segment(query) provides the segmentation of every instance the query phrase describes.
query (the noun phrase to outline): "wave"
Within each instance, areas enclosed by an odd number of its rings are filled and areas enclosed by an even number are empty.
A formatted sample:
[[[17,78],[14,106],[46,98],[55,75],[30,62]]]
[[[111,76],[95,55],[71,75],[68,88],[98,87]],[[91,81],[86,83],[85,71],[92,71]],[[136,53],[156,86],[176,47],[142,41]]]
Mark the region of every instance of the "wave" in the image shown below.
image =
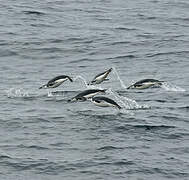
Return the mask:
[[[89,62],[93,59],[86,58],[84,58],[82,59],[70,61],[70,63],[80,63],[85,62]]]
[[[164,129],[175,128],[175,126],[163,125],[133,125],[134,128],[141,128],[147,130],[153,130]]]
[[[20,148],[25,149],[31,149],[44,150],[48,150],[49,148],[37,145],[25,145],[21,144],[17,146]]]
[[[46,160],[41,159],[37,160],[35,160],[31,158],[24,159],[20,158],[12,158],[8,160],[4,160],[2,163],[8,167],[14,168],[14,169],[18,171],[29,170],[33,169],[37,170],[37,168],[45,166],[48,161]]]
[[[189,110],[189,106],[181,106],[183,107],[178,107],[178,109],[187,110],[188,111]]]
[[[35,51],[39,51],[45,53],[49,53],[50,54],[56,52],[58,53],[59,51],[61,54],[62,50],[63,49],[56,47],[40,47],[38,48],[33,48],[30,50]]]
[[[25,14],[31,15],[29,14],[33,15],[31,14],[38,15],[45,15],[45,13],[43,12],[31,10],[26,10],[28,11],[21,11]]]
[[[159,124],[161,125],[157,125],[141,124],[124,124],[126,125],[122,126],[115,127],[115,130],[124,131],[126,131],[130,129],[134,129],[132,128],[137,129],[152,130],[159,130],[164,129],[175,128],[175,126],[163,125]]]
[[[120,169],[120,166],[126,166],[136,164],[132,161],[129,161],[125,159],[116,160],[118,159],[114,160],[109,161],[111,162],[108,161],[104,162],[100,162],[99,165],[112,166],[113,165],[114,166],[118,166]]]
[[[11,159],[12,159],[12,157],[7,155],[0,155],[0,160]]]
[[[127,54],[129,55],[120,55],[113,57],[105,58],[108,60],[118,59],[131,58],[136,58],[136,56],[131,54]]]
[[[115,41],[117,42],[112,42],[111,45],[120,45],[132,43],[129,41]],[[132,59],[133,57],[133,55],[129,55],[127,56],[131,56]]]
[[[172,55],[176,54],[189,53],[189,51],[173,51],[169,52],[160,52],[152,54],[148,54],[145,56],[149,57],[153,57],[165,55]]]
[[[89,39],[85,37],[84,38],[80,37],[69,37],[64,40],[66,42],[70,42],[76,44],[78,43],[79,44],[83,43],[86,44],[84,43],[88,44],[93,42],[94,40]]]
[[[165,115],[149,116],[153,118],[156,117],[162,119],[160,118],[167,120],[169,120],[174,121],[172,120],[176,121],[180,121],[178,122],[182,121],[183,122],[188,120],[186,120],[182,117],[180,117],[177,115],[175,115],[170,113]]]
[[[120,166],[119,167],[123,165],[124,166],[136,164],[132,161],[129,161],[125,159],[121,159],[121,160],[113,162],[112,164],[116,166]]]
[[[111,146],[104,146],[97,149],[98,150],[103,151],[112,150],[121,149],[125,149],[123,147],[119,147]]]
[[[86,110],[78,110],[76,111],[70,110],[74,115],[74,116],[78,117],[78,115],[80,115],[84,117],[94,118],[92,119],[96,120],[115,120],[115,118],[120,116],[121,114],[125,114],[123,110],[123,112],[120,112],[120,111],[116,109],[112,110],[112,108],[105,108],[95,107],[97,108],[92,108],[91,111],[88,107]],[[127,110],[126,113],[128,114]]]
[[[8,50],[8,49],[4,50],[5,51],[1,50],[0,53],[0,57],[6,57],[9,56],[7,57],[12,56],[16,56],[19,54],[17,52]]]
[[[135,28],[129,27],[123,27],[119,26],[121,27],[115,27],[115,30],[120,30],[129,31],[133,31],[140,30]]]

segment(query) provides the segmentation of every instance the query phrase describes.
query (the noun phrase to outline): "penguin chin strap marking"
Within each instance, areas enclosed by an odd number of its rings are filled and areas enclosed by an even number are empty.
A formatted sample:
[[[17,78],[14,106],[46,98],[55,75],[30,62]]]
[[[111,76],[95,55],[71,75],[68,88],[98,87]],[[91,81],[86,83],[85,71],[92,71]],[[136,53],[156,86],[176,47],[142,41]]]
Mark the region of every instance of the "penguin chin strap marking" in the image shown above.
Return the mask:
[[[100,103],[102,102],[98,100],[94,100],[96,101],[95,102]]]
[[[82,101],[82,102],[87,100],[87,98],[83,97],[79,97],[81,98],[77,98],[77,100]]]
[[[73,98],[66,101],[69,102],[74,102],[78,101],[83,102],[87,100],[88,99],[84,97],[81,97],[77,98]]]

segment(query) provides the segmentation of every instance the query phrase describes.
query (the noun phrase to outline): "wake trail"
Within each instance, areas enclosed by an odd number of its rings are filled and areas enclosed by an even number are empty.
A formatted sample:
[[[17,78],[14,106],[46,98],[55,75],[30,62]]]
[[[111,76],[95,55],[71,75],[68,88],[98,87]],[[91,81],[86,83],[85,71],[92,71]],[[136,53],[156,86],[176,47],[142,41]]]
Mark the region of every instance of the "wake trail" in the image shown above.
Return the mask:
[[[185,92],[186,90],[180,87],[167,82],[163,82],[161,86],[164,90],[168,91],[181,92]]]

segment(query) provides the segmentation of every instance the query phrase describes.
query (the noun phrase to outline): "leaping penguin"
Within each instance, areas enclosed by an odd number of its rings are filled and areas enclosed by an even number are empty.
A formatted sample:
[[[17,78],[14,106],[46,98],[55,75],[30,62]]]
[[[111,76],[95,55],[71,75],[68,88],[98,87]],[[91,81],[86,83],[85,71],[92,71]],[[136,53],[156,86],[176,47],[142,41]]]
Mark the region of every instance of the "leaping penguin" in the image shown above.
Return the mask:
[[[84,101],[88,99],[93,97],[94,96],[98,94],[105,94],[106,89],[100,90],[102,89],[87,89],[89,90],[82,91],[82,92],[78,94],[74,97],[69,100],[68,101],[68,102],[72,102],[80,100],[80,101]]]
[[[106,71],[95,76],[93,80],[92,81],[88,83],[88,85],[92,85],[99,84],[104,81],[107,81],[109,79],[106,79],[109,74],[112,70],[112,68],[111,68]]]
[[[69,76],[65,75],[62,75],[58,76],[54,78],[49,81],[48,82],[48,83],[38,88],[40,89],[55,88],[59,86],[64,82],[68,80],[71,82],[73,82],[73,81]]]
[[[113,100],[109,98],[102,96],[96,96],[92,98],[91,101],[96,105],[102,107],[115,107],[119,109],[121,109],[121,106],[119,105]]]
[[[164,81],[160,81],[155,79],[145,79],[141,80],[133,84],[126,89],[144,89],[152,87],[160,87]]]

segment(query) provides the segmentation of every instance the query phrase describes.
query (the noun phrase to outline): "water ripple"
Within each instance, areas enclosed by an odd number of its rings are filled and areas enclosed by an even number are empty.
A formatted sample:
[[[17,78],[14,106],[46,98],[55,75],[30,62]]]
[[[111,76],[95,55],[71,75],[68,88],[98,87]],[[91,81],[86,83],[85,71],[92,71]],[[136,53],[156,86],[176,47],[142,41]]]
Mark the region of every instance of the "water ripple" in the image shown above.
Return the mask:
[[[175,126],[163,125],[158,125],[142,124],[125,124],[127,125],[115,127],[116,132],[118,130],[119,132],[123,132],[129,130],[134,129],[138,130],[136,129],[152,130],[160,130],[172,128],[175,128]]]
[[[22,145],[18,145],[18,148],[25,149],[30,149],[43,150],[48,150],[49,148],[41,146],[35,145],[26,145],[20,144]]]
[[[103,151],[115,150],[119,149],[118,150],[124,149],[122,147],[108,146],[104,146],[99,148],[96,150]]]
[[[40,11],[26,10],[28,11],[23,11],[24,14],[33,15],[45,15],[45,13]]]

